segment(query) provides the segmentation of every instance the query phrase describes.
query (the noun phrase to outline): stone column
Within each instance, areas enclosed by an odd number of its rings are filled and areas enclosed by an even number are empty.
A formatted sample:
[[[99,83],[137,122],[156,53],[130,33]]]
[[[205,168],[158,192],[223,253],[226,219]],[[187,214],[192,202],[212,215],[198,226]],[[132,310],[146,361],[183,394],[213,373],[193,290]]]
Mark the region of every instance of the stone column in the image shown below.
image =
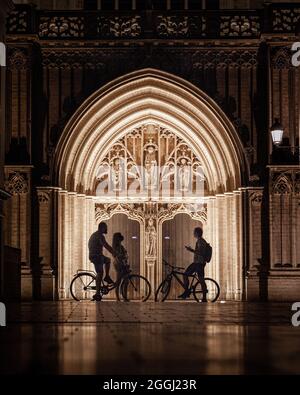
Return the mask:
[[[157,215],[154,215],[145,220],[144,236],[145,234],[144,241],[144,246],[145,266],[146,272],[140,274],[145,276],[150,282],[152,289],[151,299],[155,298],[154,297],[155,290],[158,284],[156,282],[157,279],[156,272],[158,260],[158,250],[159,242],[158,237],[159,231],[158,233]]]
[[[70,252],[67,244],[69,240],[69,214],[68,195],[67,191],[60,191],[58,201],[58,299],[65,299],[67,295],[67,291],[65,279],[66,277],[65,271],[69,264],[69,258]]]
[[[0,69],[0,297],[1,297],[3,288],[2,284],[3,276],[4,249],[3,236],[3,201],[9,198],[10,196],[4,189],[4,175],[3,168],[4,170],[5,142],[5,58],[5,48],[2,44],[5,42],[6,28],[6,19],[8,14],[13,8],[13,2],[10,0],[0,0]]]
[[[219,246],[218,244],[218,258],[220,263],[219,266],[219,281],[221,292],[220,299],[226,299],[227,280],[226,275],[228,260],[227,262],[226,246],[227,242],[226,231],[226,216],[225,195],[219,194],[216,197],[216,213],[217,215],[216,222]]]
[[[4,223],[5,235],[4,239],[5,245],[22,250],[21,251],[21,296],[22,300],[32,300],[32,279],[31,256],[31,250],[32,242],[31,238],[32,234],[31,217],[31,201],[32,197],[31,190],[31,178],[32,166],[5,166],[5,189],[13,196],[4,204]]]
[[[262,262],[262,229],[263,225],[261,220],[262,216],[263,187],[252,188],[247,188],[247,216],[246,214],[248,239],[247,245],[248,257],[248,267],[246,268],[247,284],[247,300],[260,300],[260,270]]]
[[[235,235],[233,243],[233,251],[236,251],[234,265],[233,269],[234,277],[234,296],[235,300],[241,301],[243,299],[245,290],[244,287],[244,272],[243,268],[244,264],[244,259],[243,236],[243,222],[244,218],[243,205],[243,193],[240,189],[239,191],[234,191],[233,200],[234,226],[233,236]]]
[[[57,227],[58,223],[57,219],[58,207],[58,196],[60,189],[51,187],[37,187],[38,207],[38,222],[39,228],[38,251],[38,260],[35,272],[35,281],[40,285],[36,296],[42,300],[55,300],[58,296],[58,285],[56,280],[58,271],[57,264],[57,254],[58,248],[57,241],[58,229]]]
[[[225,242],[225,262],[227,268],[225,273],[226,283],[226,299],[230,300],[234,299],[233,278],[234,275],[233,268],[236,255],[236,251],[233,251],[233,239],[235,238],[233,222],[234,219],[232,203],[233,197],[233,193],[225,193],[225,198],[224,202],[225,206],[225,226],[224,231],[223,238]]]

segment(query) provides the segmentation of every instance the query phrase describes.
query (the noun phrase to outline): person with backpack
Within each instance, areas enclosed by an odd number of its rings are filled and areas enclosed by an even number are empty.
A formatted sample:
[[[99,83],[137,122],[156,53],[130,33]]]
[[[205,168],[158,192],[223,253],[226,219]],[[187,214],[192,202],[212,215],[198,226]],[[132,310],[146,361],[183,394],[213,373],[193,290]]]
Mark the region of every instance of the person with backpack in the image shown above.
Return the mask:
[[[178,297],[182,299],[186,299],[190,297],[189,282],[189,277],[195,273],[197,273],[202,287],[203,293],[203,297],[202,302],[207,302],[207,296],[206,298],[207,291],[207,287],[205,281],[205,267],[206,263],[210,261],[212,253],[212,249],[211,247],[202,236],[203,236],[203,231],[200,227],[194,228],[194,237],[197,239],[195,249],[189,246],[184,247],[190,252],[194,253],[194,260],[192,264],[185,270],[184,275],[184,286],[185,290],[183,294]]]

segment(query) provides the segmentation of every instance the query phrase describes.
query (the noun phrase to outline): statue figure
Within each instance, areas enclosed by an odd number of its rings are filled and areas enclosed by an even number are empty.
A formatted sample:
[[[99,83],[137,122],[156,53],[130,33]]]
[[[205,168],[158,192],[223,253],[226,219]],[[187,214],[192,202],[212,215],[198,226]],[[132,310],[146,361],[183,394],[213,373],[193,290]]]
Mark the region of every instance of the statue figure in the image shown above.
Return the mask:
[[[156,245],[157,239],[157,235],[155,225],[154,227],[154,222],[153,218],[150,217],[148,221],[148,225],[146,229],[145,236],[146,256],[156,256],[157,250]]]
[[[120,191],[122,190],[123,182],[122,177],[123,171],[120,159],[119,157],[118,157],[113,160],[111,176],[112,178],[113,187],[113,191]]]
[[[156,151],[155,146],[151,144],[151,141],[150,143],[146,149],[145,162],[145,184],[147,189],[154,189],[157,185],[157,168]]]
[[[184,157],[180,159],[178,172],[179,186],[180,191],[187,191],[189,190],[190,180],[190,176],[191,174],[190,169],[190,165],[189,167],[187,158],[184,158]]]

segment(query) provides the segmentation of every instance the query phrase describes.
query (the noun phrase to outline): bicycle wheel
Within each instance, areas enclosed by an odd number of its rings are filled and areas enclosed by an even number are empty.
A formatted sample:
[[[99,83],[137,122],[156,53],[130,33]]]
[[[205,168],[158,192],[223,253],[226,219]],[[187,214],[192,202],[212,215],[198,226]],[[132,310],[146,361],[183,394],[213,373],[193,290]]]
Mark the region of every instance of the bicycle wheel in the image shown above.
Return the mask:
[[[88,273],[82,272],[84,273],[80,273],[74,277],[71,283],[70,288],[70,292],[72,297],[77,301],[87,300],[91,300],[96,290],[96,285],[95,281],[96,279],[94,275],[90,273]]]
[[[169,294],[171,287],[171,281],[167,280],[164,280],[160,285],[156,291],[155,296],[155,301],[158,302],[164,302],[167,298]]]
[[[149,298],[151,294],[151,287],[150,283],[147,279],[142,276],[138,275],[129,275],[122,280],[121,287],[121,293],[124,300],[128,302],[131,301],[135,301],[146,302]]]
[[[212,303],[217,301],[219,297],[220,293],[220,288],[218,284],[215,280],[209,278],[205,278],[205,281],[207,289],[207,293],[206,297],[207,301]],[[203,298],[203,292],[202,287],[200,281],[198,281],[194,287],[193,290],[193,295],[195,299],[197,302],[201,302]]]

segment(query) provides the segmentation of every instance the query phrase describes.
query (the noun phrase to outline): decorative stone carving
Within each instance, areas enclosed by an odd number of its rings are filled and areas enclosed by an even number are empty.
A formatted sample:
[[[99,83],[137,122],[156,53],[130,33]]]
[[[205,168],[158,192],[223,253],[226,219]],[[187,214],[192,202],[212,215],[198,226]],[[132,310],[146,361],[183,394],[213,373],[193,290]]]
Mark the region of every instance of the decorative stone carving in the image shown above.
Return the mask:
[[[183,38],[197,36],[203,37],[207,34],[205,33],[206,27],[206,21],[204,16],[165,16],[159,15],[157,18],[157,23],[156,30],[159,37],[166,38]]]
[[[273,183],[273,193],[278,194],[290,194],[292,191],[292,183],[290,178],[288,175],[282,174],[277,177]]]
[[[281,7],[277,9],[273,9],[273,31],[276,32],[295,32],[296,26],[297,24],[300,20],[300,8],[285,8]]]
[[[207,204],[199,205],[186,204],[180,203],[176,204],[170,203],[172,204],[163,204],[158,207],[158,214],[159,222],[164,222],[164,221],[172,219],[179,213],[187,214],[191,216],[191,218],[202,222],[207,222]]]
[[[295,194],[300,194],[300,172],[297,172],[295,176],[294,189]]]
[[[28,29],[28,11],[24,10],[15,10],[10,13],[9,18],[7,18],[7,33],[10,34],[23,33],[27,33]]]
[[[18,49],[12,48],[9,47],[8,54],[8,67],[11,69],[20,70],[24,69],[28,69],[30,66],[29,58],[27,53],[26,50],[22,49]]]
[[[99,31],[100,37],[105,38],[138,38],[141,34],[141,27],[140,23],[141,17],[139,16],[132,17],[113,17],[109,18],[105,17],[99,17]]]
[[[189,159],[190,158],[182,157],[177,161],[179,162],[178,177],[179,190],[185,192],[189,190],[189,188],[191,180],[191,171]]]
[[[72,68],[76,69],[80,68],[91,69],[104,69],[105,65],[104,60],[106,61],[108,56],[105,51],[99,50],[85,50],[87,49],[78,50],[74,49],[70,50],[58,51],[54,49],[46,49],[42,51],[42,66],[50,68]]]
[[[257,37],[260,33],[260,20],[259,16],[255,16],[249,15],[251,16],[241,15],[236,15],[234,16],[221,16],[220,31],[220,36],[225,37]]]
[[[186,73],[192,70],[215,68],[225,68],[229,67],[234,68],[251,68],[257,65],[257,49],[240,49],[234,50],[224,49],[202,49],[196,50],[188,48],[162,48],[158,46],[152,49],[151,58],[146,48],[141,47],[137,49],[132,47],[123,48],[119,47],[114,50],[107,48],[94,48],[92,49],[83,47],[82,49],[68,48],[61,50],[54,48],[42,48],[42,66],[48,68],[99,69],[106,73],[109,81],[117,68],[119,62],[125,65],[128,71],[142,67],[148,67],[161,68],[167,71],[174,72],[174,63],[178,74],[188,79],[190,77]],[[186,61],[182,62],[183,58]]]
[[[271,51],[271,64],[274,69],[280,69],[289,68],[293,67],[291,61],[292,57],[292,53],[290,48],[288,47],[281,47],[279,48],[273,48]]]
[[[39,204],[48,204],[50,201],[50,195],[49,193],[45,191],[40,191],[40,189],[37,193],[38,197],[38,200]]]
[[[112,174],[113,190],[116,191],[121,191],[123,186],[123,171],[120,158],[118,157],[117,157],[113,159],[112,164]]]
[[[10,194],[15,195],[27,194],[28,192],[28,183],[27,179],[25,175],[19,172],[14,172],[9,175],[8,179],[5,183],[5,188]]]
[[[156,257],[157,253],[157,233],[155,225],[155,218],[152,216],[150,216],[147,222],[147,226],[145,232],[145,236],[146,256],[147,258],[152,257]]]
[[[225,68],[230,66],[232,68],[236,68],[240,67],[249,68],[255,67],[257,64],[257,50],[221,50],[217,51],[211,50],[199,50],[193,55],[192,59],[193,69],[204,68],[204,69],[211,68]]]
[[[262,204],[263,192],[261,191],[256,191],[252,193],[251,193],[249,197],[250,202],[253,207],[260,207]]]
[[[145,196],[153,195],[157,194],[169,198],[178,194],[188,196],[194,196],[197,187],[197,193],[204,192],[205,177],[201,163],[195,154],[183,140],[167,129],[154,124],[146,124],[130,132],[124,137],[116,142],[99,164],[96,183],[96,196],[106,196],[112,198],[116,198],[116,192],[122,192],[124,196],[131,196],[136,198],[137,194]],[[200,190],[202,184],[203,190]]]
[[[43,16],[40,18],[39,33],[39,38],[82,38],[84,37],[84,17],[60,16],[55,16],[51,17],[47,16]]]
[[[151,137],[150,137],[147,143],[144,147],[144,153],[145,161],[144,159],[145,173],[145,185],[148,190],[154,189],[157,187],[158,177],[157,159],[156,158],[158,149],[158,145],[154,143]]]
[[[118,213],[122,213],[127,215],[129,219],[138,220],[136,221],[143,222],[144,220],[144,205],[140,204],[114,203],[112,204],[95,204],[95,218],[97,223],[101,221],[110,219],[113,215]]]
[[[280,171],[277,169],[272,171],[271,177],[272,189],[273,193],[278,194],[294,194],[296,195],[300,193],[300,173],[298,170],[294,169]]]

